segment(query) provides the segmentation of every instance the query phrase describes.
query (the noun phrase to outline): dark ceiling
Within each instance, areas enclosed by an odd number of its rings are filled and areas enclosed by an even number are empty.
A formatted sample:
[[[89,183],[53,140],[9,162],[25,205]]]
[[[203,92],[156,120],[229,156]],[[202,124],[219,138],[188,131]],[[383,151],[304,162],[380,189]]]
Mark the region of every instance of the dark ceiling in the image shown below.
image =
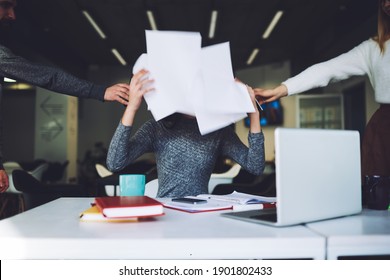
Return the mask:
[[[145,52],[145,29],[151,29],[146,13],[148,10],[153,12],[158,30],[196,31],[201,33],[204,46],[230,41],[233,69],[238,70],[290,59],[296,72],[311,64],[331,57],[347,50],[376,33],[377,0],[371,0],[185,0],[19,0],[16,10],[17,20],[13,32],[13,37],[9,39],[10,46],[24,55],[31,56],[38,54],[58,65],[72,72],[82,73],[91,66],[105,66],[120,65],[112,53],[110,48],[116,48],[122,55],[130,69],[141,53]],[[262,35],[278,9],[285,12],[268,39],[262,39]],[[82,10],[87,10],[108,37],[102,40],[83,15]],[[208,39],[210,19],[213,10],[219,11],[214,39]],[[254,48],[259,48],[259,55],[249,67],[246,62]]]

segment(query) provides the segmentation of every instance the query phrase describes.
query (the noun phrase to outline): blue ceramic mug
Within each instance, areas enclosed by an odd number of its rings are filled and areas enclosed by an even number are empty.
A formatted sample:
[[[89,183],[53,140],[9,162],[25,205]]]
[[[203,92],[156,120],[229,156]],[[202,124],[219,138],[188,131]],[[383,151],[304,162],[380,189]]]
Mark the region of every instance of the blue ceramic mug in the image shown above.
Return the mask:
[[[145,175],[141,174],[121,174],[119,177],[120,196],[143,196],[145,192]]]

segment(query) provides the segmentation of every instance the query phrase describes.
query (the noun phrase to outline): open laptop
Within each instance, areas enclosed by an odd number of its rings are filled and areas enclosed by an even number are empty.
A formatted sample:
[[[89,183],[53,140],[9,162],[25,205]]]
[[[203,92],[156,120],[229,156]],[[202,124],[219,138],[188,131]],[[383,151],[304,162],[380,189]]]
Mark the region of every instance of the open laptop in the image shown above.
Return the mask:
[[[261,223],[276,226],[286,226],[299,224],[360,213],[362,209],[361,198],[360,140],[358,131],[317,129],[276,128],[275,133],[275,153],[277,205],[276,209],[253,210],[238,212],[222,213],[223,216],[257,223]]]

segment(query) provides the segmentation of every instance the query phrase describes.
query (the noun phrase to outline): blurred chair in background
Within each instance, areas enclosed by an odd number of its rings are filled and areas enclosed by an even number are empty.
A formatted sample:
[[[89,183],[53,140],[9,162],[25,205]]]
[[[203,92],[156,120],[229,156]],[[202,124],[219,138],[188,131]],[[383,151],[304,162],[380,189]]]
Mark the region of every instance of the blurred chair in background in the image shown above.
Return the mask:
[[[85,197],[89,196],[86,188],[82,185],[75,184],[57,183],[45,183],[38,180],[25,170],[14,170],[12,173],[13,184],[18,191],[23,193],[23,201],[24,199],[25,210],[28,210],[43,204],[61,197]]]
[[[47,170],[43,173],[41,181],[47,183],[52,183],[63,182],[65,175],[66,169],[69,163],[69,161],[67,160],[63,162],[48,162],[48,166]]]
[[[23,170],[23,166],[17,162],[5,162],[3,165],[9,177],[9,187],[6,192],[5,197],[1,206],[0,213],[0,217],[2,217],[4,212],[7,207],[16,208],[18,209],[8,209],[9,214],[12,212],[16,214],[23,212],[25,208],[23,193],[15,188],[13,181],[13,171],[18,170]],[[31,170],[27,171],[33,177],[38,180],[41,180],[43,174],[48,168],[48,163],[42,162]],[[17,205],[12,207],[12,202],[15,198],[16,195],[16,199]]]
[[[230,169],[223,173],[212,173],[209,183],[208,187],[210,195],[212,193],[213,193],[215,186],[221,184],[229,184],[233,183],[233,179],[238,175],[241,169],[241,167],[239,164],[235,163]]]
[[[146,183],[145,188],[145,196],[153,197],[153,198],[157,197],[158,189],[158,179],[154,179]]]
[[[99,164],[95,164],[95,167],[97,172],[101,179],[97,179],[97,184],[104,187],[105,192],[107,196],[115,196],[120,193],[119,192],[119,175],[115,174],[107,169],[104,165],[97,163]]]

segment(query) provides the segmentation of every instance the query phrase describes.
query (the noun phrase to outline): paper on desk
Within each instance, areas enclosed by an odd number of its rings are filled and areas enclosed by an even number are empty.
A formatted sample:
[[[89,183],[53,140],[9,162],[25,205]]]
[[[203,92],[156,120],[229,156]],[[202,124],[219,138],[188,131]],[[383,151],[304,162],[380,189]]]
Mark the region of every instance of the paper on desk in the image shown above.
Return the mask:
[[[207,200],[207,203],[199,204],[190,204],[172,201],[172,198],[158,198],[157,200],[161,202],[165,207],[183,211],[191,213],[195,213],[213,211],[227,210],[240,211],[258,209],[273,208],[277,207],[275,203],[276,199],[275,197],[268,197],[252,195],[236,192],[226,195],[222,195],[202,194],[195,196],[186,196],[189,198],[198,198]]]
[[[254,108],[245,85],[235,82],[231,65],[230,48],[228,43],[219,44],[201,49],[201,38],[199,33],[193,32],[159,31],[146,31],[147,53],[140,56],[133,68],[133,74],[144,68],[149,70],[151,78],[155,81],[154,85],[155,91],[148,93],[144,97],[149,109],[156,121],[177,112],[196,116],[200,132],[203,135],[227,126],[247,116],[246,112],[254,112]]]

